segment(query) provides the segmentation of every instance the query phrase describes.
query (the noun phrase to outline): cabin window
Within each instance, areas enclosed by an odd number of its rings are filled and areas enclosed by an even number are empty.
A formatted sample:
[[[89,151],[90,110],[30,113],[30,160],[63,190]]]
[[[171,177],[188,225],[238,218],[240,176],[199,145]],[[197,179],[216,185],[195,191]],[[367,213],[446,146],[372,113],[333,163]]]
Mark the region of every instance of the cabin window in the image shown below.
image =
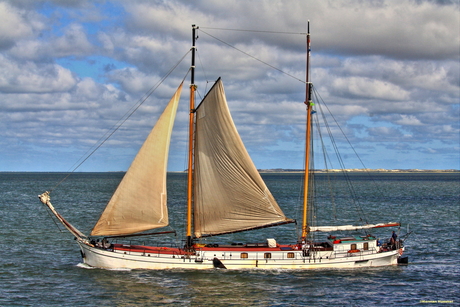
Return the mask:
[[[245,259],[248,258],[248,253],[241,253],[240,257],[241,259]]]
[[[351,244],[351,248],[349,249],[354,250],[358,249],[357,248],[357,245],[355,244]]]
[[[271,258],[271,253],[264,253],[264,258],[267,259]]]
[[[368,250],[369,248],[369,243],[367,242],[363,244],[363,248],[364,250]]]
[[[287,258],[295,258],[295,256],[293,252],[289,252],[288,254],[287,252]]]

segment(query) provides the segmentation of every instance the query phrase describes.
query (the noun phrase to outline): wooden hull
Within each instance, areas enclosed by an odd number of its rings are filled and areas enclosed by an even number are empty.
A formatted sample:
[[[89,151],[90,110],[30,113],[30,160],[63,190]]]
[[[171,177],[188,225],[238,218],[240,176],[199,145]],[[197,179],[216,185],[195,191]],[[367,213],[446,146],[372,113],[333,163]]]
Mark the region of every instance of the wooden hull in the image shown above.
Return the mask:
[[[156,270],[169,269],[191,269],[195,270],[220,268],[227,269],[296,269],[343,268],[372,267],[397,265],[399,257],[403,249],[371,253],[360,252],[356,253],[335,253],[331,251],[323,251],[308,255],[304,252],[297,250],[284,250],[280,248],[221,248],[217,247],[196,249],[193,254],[188,254],[183,250],[175,248],[157,247],[146,247],[123,245],[118,245],[111,249],[104,249],[91,246],[83,242],[78,242],[81,249],[84,263],[92,267],[111,269],[152,269]]]

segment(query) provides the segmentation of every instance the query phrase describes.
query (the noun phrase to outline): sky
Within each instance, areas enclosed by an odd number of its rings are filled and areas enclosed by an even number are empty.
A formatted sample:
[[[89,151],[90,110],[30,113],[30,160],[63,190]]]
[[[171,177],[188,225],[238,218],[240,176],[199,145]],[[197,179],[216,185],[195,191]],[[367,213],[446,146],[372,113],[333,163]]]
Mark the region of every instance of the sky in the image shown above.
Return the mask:
[[[0,171],[72,171],[84,160],[76,171],[125,171],[157,118],[190,67],[191,25],[198,25],[196,69],[197,101],[201,100],[217,78],[222,78],[235,124],[257,168],[303,169],[305,121],[305,32],[309,19],[311,34],[311,78],[317,94],[332,112],[354,149],[347,149],[345,138],[340,136],[336,141],[346,168],[363,168],[352,152],[357,151],[365,167],[372,169],[460,169],[460,22],[459,1],[411,1],[405,0],[359,1],[290,0],[264,1],[211,0],[195,1],[181,0],[161,1],[9,0],[0,1],[0,163]],[[186,148],[189,86],[190,80],[186,79],[171,143],[170,171],[183,171],[187,166]],[[153,88],[158,88],[139,108],[94,154],[85,159],[110,130]],[[165,81],[161,81],[178,62],[177,67]]]

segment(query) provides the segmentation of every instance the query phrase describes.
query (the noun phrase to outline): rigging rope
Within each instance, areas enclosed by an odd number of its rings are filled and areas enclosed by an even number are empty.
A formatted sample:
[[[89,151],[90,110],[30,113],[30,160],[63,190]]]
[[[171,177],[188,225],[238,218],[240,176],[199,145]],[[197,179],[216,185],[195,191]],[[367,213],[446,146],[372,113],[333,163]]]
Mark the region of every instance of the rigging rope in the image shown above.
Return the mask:
[[[200,67],[202,68],[204,77],[205,77],[206,82],[206,86],[204,92],[205,93],[207,93],[207,86],[210,81],[208,81],[208,76],[207,78],[206,72],[204,68],[204,66],[201,59],[200,54],[197,49],[196,52],[197,50],[196,54],[200,63]],[[197,93],[202,101],[203,98],[197,89]]]
[[[261,33],[278,34],[303,35],[307,35],[307,33],[271,31],[248,30],[242,29],[219,28],[209,27],[200,27],[201,32],[230,47],[261,63],[274,69],[294,79],[303,83],[307,83],[305,81],[282,70],[266,62],[261,60],[250,54],[230,44],[203,30],[203,29],[207,29],[228,31],[251,32]],[[321,100],[332,118],[346,140],[368,175],[371,177],[366,167],[348,138],[327,106],[324,102],[314,87],[314,93],[318,102]],[[337,144],[332,136],[332,130],[328,122],[325,117],[325,113],[321,110],[321,105],[319,105],[324,123],[331,140],[332,145],[336,154],[338,162],[339,162],[341,169],[345,170],[345,165],[338,148]],[[346,177],[350,192],[355,197],[352,197],[354,205],[364,218],[367,224],[367,221],[360,203],[356,201],[356,196],[357,194],[351,182],[350,176],[347,172],[343,171],[344,176]],[[331,164],[330,158],[325,150],[326,146],[323,142],[322,136],[320,134],[321,144],[323,151],[323,156],[327,169],[327,161]],[[317,131],[321,131],[318,123]],[[316,214],[312,210],[311,214]],[[328,178],[329,182],[330,178]]]
[[[276,67],[266,62],[261,60],[254,56],[224,41],[204,31],[200,28],[201,32],[202,32],[207,35],[228,46],[232,48],[261,63],[290,77],[305,84],[307,82],[306,81],[299,78],[282,70],[282,69]],[[245,30],[248,31],[250,30]]]
[[[322,103],[318,103],[318,107],[322,116],[325,127],[331,141],[332,146],[336,155],[337,159],[343,174],[346,179],[347,184],[350,192],[352,196],[352,202],[357,210],[364,219],[366,224],[368,222],[363,209],[360,203],[357,199],[357,194],[351,181],[349,173],[345,169],[345,164],[340,153],[338,146],[333,136],[332,130],[326,117],[325,113],[322,108],[323,104],[327,110],[329,114],[333,119],[336,125],[339,129],[358,158],[364,167],[364,165],[348,138],[342,129],[337,121],[328,107],[322,99],[314,87],[314,93],[317,102],[321,101]],[[362,219],[359,220],[362,221]]]
[[[210,29],[217,30],[232,31],[249,32],[262,33],[277,34],[281,34],[300,35],[307,35],[307,33],[305,32],[295,32],[275,31],[260,30],[240,29],[233,29],[225,28],[205,27],[200,27],[200,29]]]
[[[92,147],[72,166],[71,171],[49,191],[50,193],[54,190],[61,184],[84,163],[109,139],[110,139],[115,132],[120,129],[123,124],[140,108],[143,104],[158,88],[166,79],[177,67],[191,51],[191,49],[182,56],[182,57],[156,84],[149,89],[144,96],[139,99],[121,118],[118,122],[109,129],[96,143],[93,147]],[[189,69],[183,79],[182,82],[184,81],[191,69]]]
[[[329,165],[333,166],[329,156],[328,154],[327,156],[327,151],[322,134],[322,131],[318,117],[318,113],[316,111],[314,118],[316,126],[316,132],[318,133],[321,145],[323,155],[323,159],[325,166],[326,171],[330,168]],[[326,172],[327,176],[329,190],[329,194],[330,194],[333,211],[333,215],[336,220],[337,218],[336,205],[334,193],[332,187],[332,182],[328,172]],[[321,105],[319,105],[320,110],[321,109]],[[322,113],[322,110],[319,111]]]

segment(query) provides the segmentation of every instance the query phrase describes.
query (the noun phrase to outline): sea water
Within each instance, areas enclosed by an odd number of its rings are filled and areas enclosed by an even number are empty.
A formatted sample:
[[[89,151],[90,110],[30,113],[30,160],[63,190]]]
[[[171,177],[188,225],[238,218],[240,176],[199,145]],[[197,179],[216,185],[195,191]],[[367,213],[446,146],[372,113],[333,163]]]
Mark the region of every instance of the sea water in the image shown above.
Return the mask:
[[[460,305],[459,282],[459,239],[460,173],[372,173],[372,179],[361,173],[349,173],[349,181],[320,175],[318,182],[335,182],[332,200],[322,195],[331,194],[332,188],[317,189],[318,199],[315,204],[318,209],[312,213],[322,225],[360,222],[401,222],[403,226],[399,233],[411,232],[406,241],[406,254],[409,258],[409,265],[377,268],[296,271],[284,270],[265,271],[261,270],[228,271],[219,269],[204,271],[167,270],[163,271],[91,269],[82,264],[79,250],[71,235],[52,218],[36,196],[52,188],[51,201],[59,212],[84,233],[89,233],[124,173],[75,173],[62,183],[58,184],[65,174],[55,173],[0,173],[0,306],[249,306],[365,306]],[[183,244],[185,209],[185,174],[169,174],[168,198],[171,227],[167,230],[176,230],[178,234],[144,240],[154,240],[142,243]],[[263,174],[264,179],[283,210],[288,217],[299,219],[302,183],[301,174]],[[262,242],[268,238],[274,238],[280,243],[291,243],[297,240],[299,225],[291,224],[277,227],[214,238],[226,242]],[[374,234],[379,237],[388,237],[393,229],[381,228]],[[345,191],[350,190],[349,182],[353,183],[352,191],[357,202],[345,196]]]

